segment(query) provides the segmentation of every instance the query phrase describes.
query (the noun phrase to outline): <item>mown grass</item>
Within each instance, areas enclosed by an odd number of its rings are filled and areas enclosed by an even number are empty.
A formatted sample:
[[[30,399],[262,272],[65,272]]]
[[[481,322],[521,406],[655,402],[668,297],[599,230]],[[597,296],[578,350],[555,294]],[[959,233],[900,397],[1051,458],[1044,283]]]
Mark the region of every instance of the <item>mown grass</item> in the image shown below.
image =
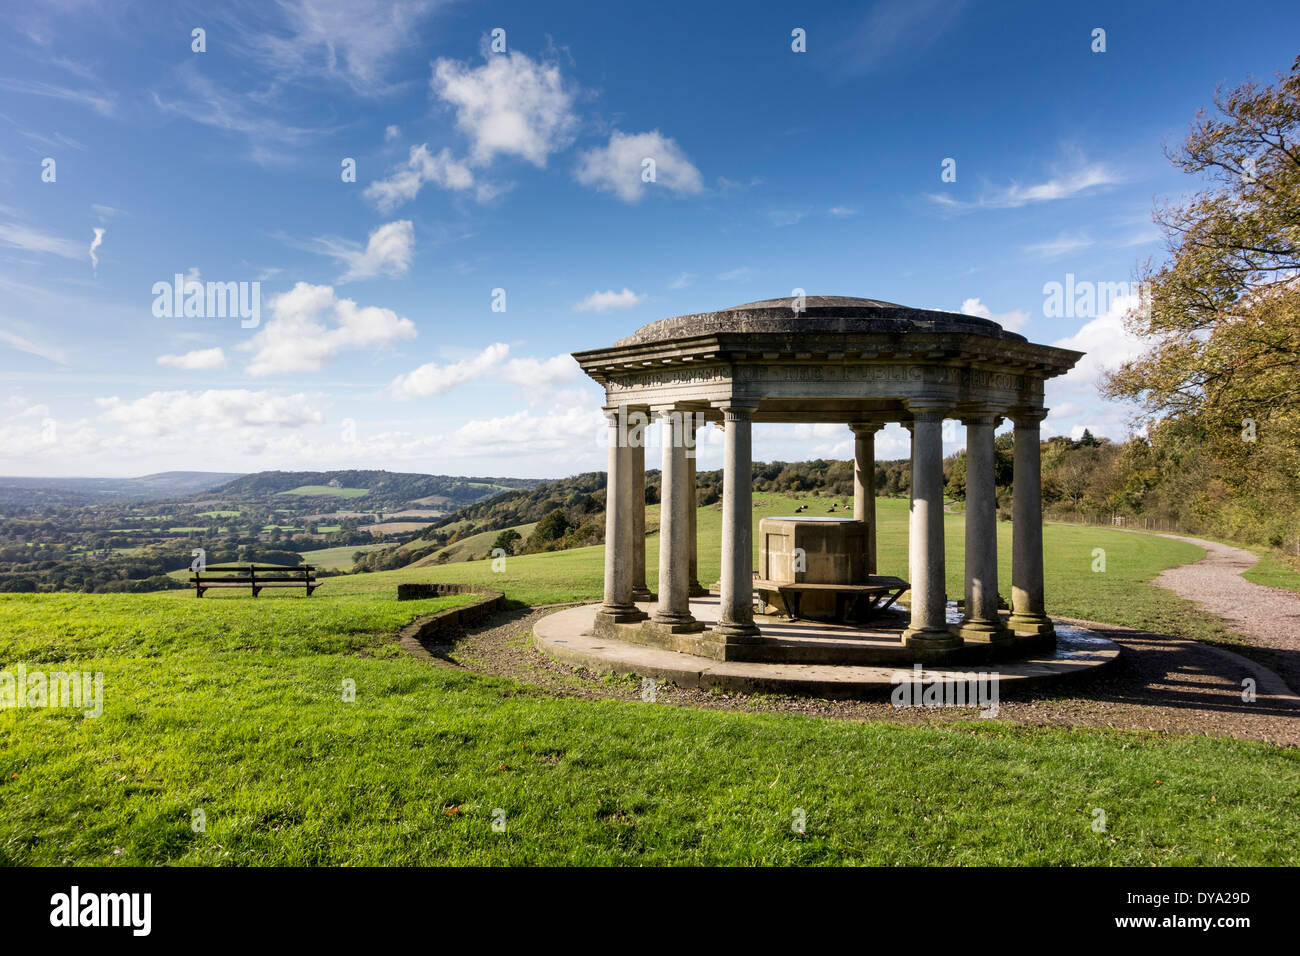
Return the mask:
[[[0,669],[89,670],[104,673],[104,716],[88,719],[73,711],[0,709],[0,863],[11,864],[819,864],[1294,864],[1300,861],[1300,752],[1228,739],[1027,727],[992,721],[930,728],[550,697],[532,686],[421,662],[398,648],[392,633],[411,618],[468,598],[398,603],[395,582],[476,574],[529,603],[599,594],[601,549],[510,559],[506,575],[493,575],[487,562],[327,579],[315,596],[157,595],[0,595]],[[1133,584],[1158,565],[1195,558],[1198,550],[1177,542],[1084,528],[1049,526],[1049,597],[1053,610],[1159,616]],[[895,567],[900,555],[890,533],[882,534],[882,571]],[[1087,570],[1094,546],[1107,550],[1106,573]],[[900,521],[896,506],[882,502],[882,532]],[[700,515],[702,544],[718,518],[707,510]],[[760,495],[769,514],[789,510],[786,502]],[[1092,830],[1095,809],[1106,811],[1106,832]],[[702,577],[718,573],[702,548]],[[344,701],[344,681],[355,683],[355,702]],[[492,830],[496,810],[504,812],[504,833]],[[791,826],[801,810],[806,833]]]
[[[1288,558],[1272,552],[1266,552],[1255,549],[1260,558],[1260,562],[1242,575],[1246,579],[1261,585],[1286,589],[1300,592],[1300,570],[1296,570],[1300,559]]]

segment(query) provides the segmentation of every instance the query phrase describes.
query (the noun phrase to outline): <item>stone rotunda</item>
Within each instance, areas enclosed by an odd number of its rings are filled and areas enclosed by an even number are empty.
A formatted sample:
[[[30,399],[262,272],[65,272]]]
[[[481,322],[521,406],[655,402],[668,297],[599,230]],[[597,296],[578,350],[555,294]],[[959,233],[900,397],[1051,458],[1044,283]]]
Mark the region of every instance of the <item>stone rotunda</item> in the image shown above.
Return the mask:
[[[1050,651],[1054,630],[1044,605],[1039,430],[1044,414],[1044,381],[1072,369],[1082,353],[1033,343],[987,319],[851,297],[804,297],[769,300],[653,322],[608,347],[574,353],[583,370],[605,388],[609,441],[604,597],[587,629],[593,637],[724,661],[847,663],[920,661],[934,663],[989,660]],[[836,639],[802,650],[791,618],[756,617],[750,433],[754,422],[844,424],[855,436],[855,489],[851,540],[866,553],[850,556],[858,580],[836,585],[801,585],[856,594],[883,580],[910,588],[905,626],[861,625],[863,641],[847,621]],[[894,421],[911,432],[910,582],[876,576],[874,433]],[[725,443],[719,596],[707,600],[696,571],[695,434],[707,422],[722,427]],[[961,621],[949,621],[945,588],[942,422],[954,418],[966,426],[965,594]],[[1013,550],[1010,615],[999,615],[993,433],[1005,418],[1014,422]],[[664,422],[658,595],[646,589],[644,428],[655,419]],[[802,519],[780,518],[782,529]]]

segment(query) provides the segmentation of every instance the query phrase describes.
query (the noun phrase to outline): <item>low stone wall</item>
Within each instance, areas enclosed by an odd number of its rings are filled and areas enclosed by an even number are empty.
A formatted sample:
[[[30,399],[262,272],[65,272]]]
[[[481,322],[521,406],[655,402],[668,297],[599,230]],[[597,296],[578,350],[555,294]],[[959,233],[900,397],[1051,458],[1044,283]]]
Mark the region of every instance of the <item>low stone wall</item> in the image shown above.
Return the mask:
[[[418,619],[407,625],[398,634],[399,640],[404,644],[417,646],[441,633],[475,624],[503,609],[505,596],[503,591],[470,585],[420,583],[398,585],[398,601],[434,598],[457,594],[472,594],[483,595],[480,599],[458,607],[448,608]]]

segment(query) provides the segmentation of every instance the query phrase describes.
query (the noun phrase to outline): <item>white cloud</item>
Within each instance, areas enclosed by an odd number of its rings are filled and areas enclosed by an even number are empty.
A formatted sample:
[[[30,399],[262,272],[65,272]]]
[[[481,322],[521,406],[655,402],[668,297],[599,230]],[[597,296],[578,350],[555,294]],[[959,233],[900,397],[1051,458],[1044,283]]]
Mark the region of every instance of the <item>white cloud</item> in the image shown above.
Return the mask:
[[[1013,310],[1007,313],[995,314],[976,297],[963,300],[959,311],[964,314],[992,320],[996,322],[1008,331],[1019,331],[1029,320],[1028,314],[1020,310]]]
[[[246,369],[252,376],[317,371],[342,351],[385,347],[417,335],[414,324],[391,310],[377,307],[359,307],[352,299],[338,299],[332,287],[298,282],[291,291],[276,296],[269,301],[271,318],[257,334],[241,348],[255,352]]]
[[[1072,236],[1063,234],[1055,239],[1023,246],[1025,252],[1045,258],[1053,258],[1076,252],[1094,245],[1094,240],[1084,235],[1078,235]]]
[[[1103,401],[1098,392],[1098,386],[1104,373],[1145,352],[1147,345],[1124,328],[1123,317],[1139,303],[1136,295],[1115,298],[1105,314],[1087,322],[1072,335],[1053,342],[1054,346],[1086,353],[1069,373],[1046,383],[1047,401],[1051,411],[1043,427],[1051,434],[1070,434],[1080,426],[1089,428],[1096,434],[1120,440],[1129,434],[1129,420],[1135,408],[1127,403]]]
[[[579,183],[614,193],[625,202],[634,203],[640,201],[648,189],[661,188],[680,194],[699,194],[703,189],[701,174],[673,139],[663,136],[658,130],[630,135],[614,130],[606,146],[587,151],[581,155],[575,176]],[[643,182],[644,162],[647,158],[654,161],[655,180],[651,183]]]
[[[448,364],[427,363],[393,380],[388,389],[395,398],[404,399],[440,395],[455,387],[474,381],[490,378],[525,389],[531,403],[550,390],[579,376],[580,368],[570,355],[562,354],[547,359],[525,358],[508,359],[510,348],[506,343],[493,343],[476,355]]]
[[[281,23],[271,23],[242,14],[236,22],[252,55],[282,78],[301,81],[323,76],[346,83],[357,94],[371,96],[388,93],[387,72],[403,50],[420,45],[420,23],[437,4],[423,0],[408,0],[397,5],[386,0],[281,0],[275,5],[259,5],[257,9],[282,13]]]
[[[386,213],[415,198],[427,182],[455,191],[474,190],[477,198],[485,202],[500,194],[504,187],[478,181],[469,166],[454,157],[448,148],[444,148],[436,154],[431,153],[426,143],[411,147],[407,162],[394,167],[387,178],[371,181],[363,195],[375,204],[380,211]]]
[[[215,347],[210,349],[194,350],[181,354],[168,354],[160,355],[157,359],[157,364],[187,370],[209,370],[225,368],[227,364],[227,358],[222,348]]]
[[[116,102],[113,96],[106,96],[97,91],[73,89],[43,82],[16,79],[0,78],[0,89],[23,94],[41,96],[70,102],[85,106],[105,117],[112,117],[116,111]]]
[[[427,363],[406,374],[398,376],[389,386],[390,394],[397,398],[427,397],[441,394],[457,386],[482,377],[505,359],[510,347],[504,343],[494,343],[474,357],[445,365]]]
[[[840,206],[835,206],[828,209],[828,214],[834,217],[841,218],[851,217],[856,215],[857,210],[850,207]]]
[[[102,418],[122,425],[128,434],[138,437],[160,437],[174,434],[224,432],[245,428],[298,428],[323,421],[318,397],[301,393],[282,395],[267,391],[233,390],[157,391],[133,401],[125,401],[115,396],[95,400],[104,410]]]
[[[98,259],[95,253],[97,249],[103,244],[103,239],[107,229],[96,227],[93,230],[93,237],[89,249],[89,255],[92,262],[92,267],[97,273]]]
[[[721,281],[745,281],[751,278],[754,273],[753,269],[747,266],[742,266],[719,274],[715,277]]]
[[[370,233],[364,249],[358,243],[333,237],[318,237],[315,241],[316,250],[346,265],[345,271],[337,280],[339,284],[382,276],[396,277],[403,275],[409,270],[414,250],[414,233],[412,221],[397,220],[378,227]]]
[[[65,258],[81,261],[86,254],[85,247],[81,241],[55,237],[23,225],[12,223],[0,223],[0,242],[29,251],[53,254]]]
[[[683,272],[670,283],[669,288],[676,290],[688,287],[692,284],[698,275],[687,272]]]
[[[574,93],[567,89],[557,65],[538,62],[519,52],[489,55],[486,62],[475,69],[459,61],[440,58],[434,63],[431,86],[436,95],[455,109],[457,127],[471,139],[471,158],[475,164],[486,164],[498,155],[517,156],[543,168],[550,154],[570,144],[578,121],[573,112]]]
[[[225,91],[203,74],[190,62],[185,62],[177,71],[190,96],[189,100],[167,100],[152,90],[151,95],[158,109],[222,131],[245,137],[249,144],[251,160],[263,165],[282,164],[293,160],[292,152],[314,137],[330,130],[297,126],[281,117],[258,112],[249,106],[257,102],[251,97]]]
[[[621,292],[610,290],[594,292],[573,306],[576,311],[604,312],[613,309],[631,308],[637,305],[645,299],[645,295],[635,293],[625,286]]]
[[[399,138],[401,134],[399,126],[393,124],[386,127],[384,136],[385,142],[390,142]]]
[[[1027,205],[1073,198],[1093,190],[1122,182],[1121,177],[1103,164],[1095,163],[1079,166],[1043,182],[1025,186],[1013,182],[1009,186],[986,193],[974,201],[957,200],[945,193],[928,195],[930,200],[950,210],[959,212],[980,209],[995,209],[1016,208]]]
[[[5,345],[22,352],[40,357],[58,364],[67,364],[67,354],[62,348],[37,341],[13,331],[0,328],[0,345]]]

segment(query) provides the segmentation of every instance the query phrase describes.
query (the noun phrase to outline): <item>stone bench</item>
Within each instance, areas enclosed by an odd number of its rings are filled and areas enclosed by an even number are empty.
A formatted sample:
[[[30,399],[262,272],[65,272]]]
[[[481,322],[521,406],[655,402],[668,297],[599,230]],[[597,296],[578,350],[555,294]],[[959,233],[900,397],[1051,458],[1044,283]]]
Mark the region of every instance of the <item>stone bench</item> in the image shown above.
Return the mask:
[[[753,584],[754,590],[764,597],[765,602],[782,608],[790,621],[798,620],[802,595],[807,592],[834,593],[836,600],[836,618],[845,622],[881,613],[889,609],[910,586],[908,582],[896,577],[884,576],[871,576],[866,582],[858,584],[837,584],[781,582],[762,579],[755,576]],[[768,600],[767,595],[773,595],[777,600]],[[864,600],[867,607],[861,606]]]

